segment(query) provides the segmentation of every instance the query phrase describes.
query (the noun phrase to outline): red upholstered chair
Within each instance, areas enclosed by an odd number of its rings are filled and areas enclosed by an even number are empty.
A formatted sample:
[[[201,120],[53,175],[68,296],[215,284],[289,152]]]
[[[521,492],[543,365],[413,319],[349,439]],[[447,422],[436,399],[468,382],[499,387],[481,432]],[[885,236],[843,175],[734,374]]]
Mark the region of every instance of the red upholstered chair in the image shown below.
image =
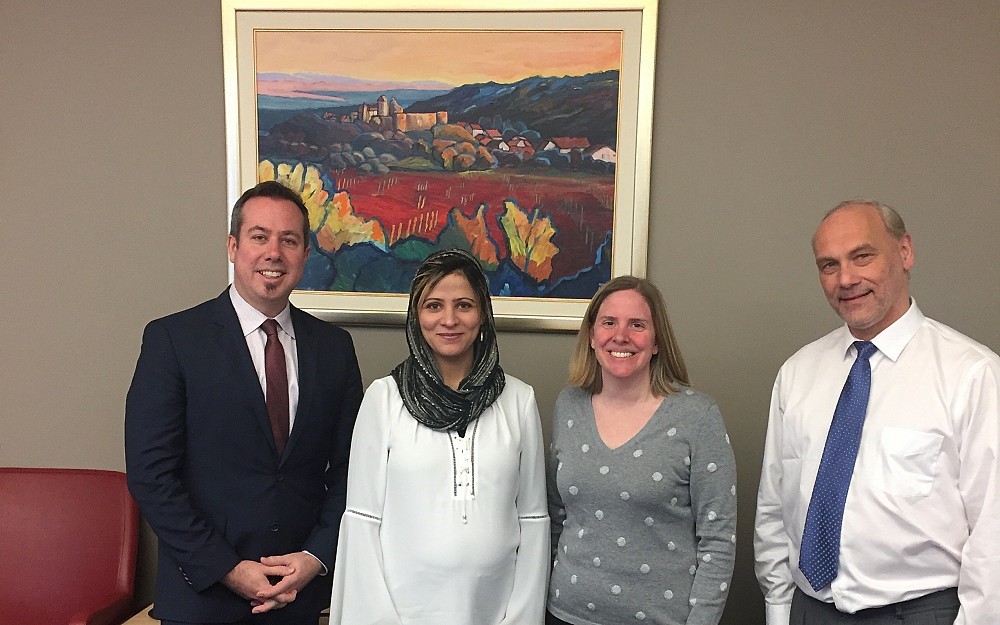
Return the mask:
[[[124,473],[110,471],[75,469],[0,468],[0,623],[23,625],[120,625],[131,613],[137,543],[137,509],[127,489]]]

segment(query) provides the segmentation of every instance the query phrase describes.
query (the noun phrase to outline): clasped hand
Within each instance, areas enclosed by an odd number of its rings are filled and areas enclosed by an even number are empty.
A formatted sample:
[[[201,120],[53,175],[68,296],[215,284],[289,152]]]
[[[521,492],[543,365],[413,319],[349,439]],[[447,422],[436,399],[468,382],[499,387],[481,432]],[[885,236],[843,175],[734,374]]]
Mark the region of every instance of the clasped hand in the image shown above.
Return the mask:
[[[242,561],[223,578],[222,583],[232,591],[250,601],[253,613],[262,613],[282,608],[294,601],[297,595],[321,570],[321,564],[316,558],[303,551],[284,555],[263,557],[259,562],[247,560]],[[270,578],[280,578],[273,585]]]

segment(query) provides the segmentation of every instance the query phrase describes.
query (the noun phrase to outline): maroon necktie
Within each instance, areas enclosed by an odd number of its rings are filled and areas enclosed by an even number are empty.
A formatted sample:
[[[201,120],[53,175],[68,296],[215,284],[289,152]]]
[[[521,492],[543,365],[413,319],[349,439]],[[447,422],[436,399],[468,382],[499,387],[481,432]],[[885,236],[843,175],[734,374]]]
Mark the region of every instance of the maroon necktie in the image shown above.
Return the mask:
[[[266,406],[268,411],[271,429],[279,456],[283,453],[289,434],[289,408],[288,385],[284,350],[277,335],[278,325],[274,319],[266,319],[261,326],[267,336],[265,348]]]

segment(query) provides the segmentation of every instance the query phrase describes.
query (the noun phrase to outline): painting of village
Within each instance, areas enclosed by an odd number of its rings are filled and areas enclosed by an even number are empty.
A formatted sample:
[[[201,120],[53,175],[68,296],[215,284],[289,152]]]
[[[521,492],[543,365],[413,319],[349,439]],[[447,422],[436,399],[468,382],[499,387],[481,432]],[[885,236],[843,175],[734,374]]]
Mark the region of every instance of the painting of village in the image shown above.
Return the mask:
[[[463,248],[479,258],[495,296],[522,298],[588,299],[611,275],[616,174],[621,34],[615,31],[410,31],[262,30],[254,33],[257,122],[257,180],[277,179],[300,192],[310,213],[311,252],[299,290],[373,294],[406,292],[419,263],[435,249]]]

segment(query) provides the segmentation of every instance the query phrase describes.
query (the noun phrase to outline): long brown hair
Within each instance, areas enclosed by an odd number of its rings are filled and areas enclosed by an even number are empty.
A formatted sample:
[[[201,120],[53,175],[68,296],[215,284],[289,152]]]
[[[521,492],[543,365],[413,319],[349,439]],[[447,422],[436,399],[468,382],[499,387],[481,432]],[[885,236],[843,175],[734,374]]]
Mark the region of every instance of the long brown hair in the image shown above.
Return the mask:
[[[582,388],[593,394],[600,393],[603,387],[601,369],[590,343],[591,333],[601,306],[610,295],[618,291],[633,290],[640,294],[646,301],[650,308],[658,351],[650,361],[650,388],[654,394],[662,396],[677,392],[677,384],[690,385],[687,370],[670,323],[665,304],[659,289],[647,279],[628,275],[616,277],[604,284],[591,299],[577,335],[576,346],[570,363],[568,384]]]

